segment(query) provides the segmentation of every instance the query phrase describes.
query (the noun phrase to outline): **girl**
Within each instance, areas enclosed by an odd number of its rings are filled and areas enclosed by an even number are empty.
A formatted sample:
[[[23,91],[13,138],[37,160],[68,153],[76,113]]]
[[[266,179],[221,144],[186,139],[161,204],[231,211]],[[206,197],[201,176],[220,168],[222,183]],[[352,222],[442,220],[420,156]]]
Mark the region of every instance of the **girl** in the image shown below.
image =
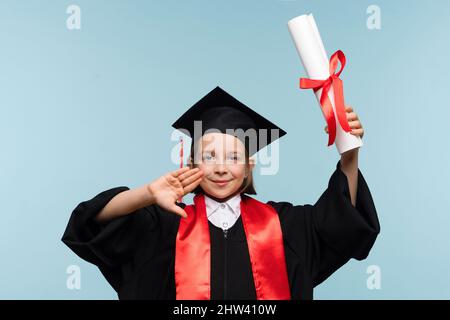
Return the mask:
[[[322,282],[351,258],[361,260],[366,258],[380,230],[376,210],[368,187],[358,167],[358,148],[342,154],[331,177],[327,188],[315,204],[295,205],[288,202],[261,202],[248,195],[256,194],[252,176],[254,165],[251,156],[286,133],[218,87],[198,102],[173,124],[174,128],[187,130],[193,139],[189,166],[166,174],[150,183],[135,189],[119,187],[102,192],[90,200],[80,203],[73,212],[62,239],[80,257],[96,265],[118,294],[119,299],[312,299],[314,287]],[[347,106],[347,118],[354,134],[362,137],[364,132],[357,114]],[[193,205],[186,205],[176,200],[191,192],[195,193]],[[236,131],[245,132],[258,131],[256,135],[243,136]],[[200,135],[196,135],[196,119],[201,121]],[[260,134],[269,131],[265,139]]]

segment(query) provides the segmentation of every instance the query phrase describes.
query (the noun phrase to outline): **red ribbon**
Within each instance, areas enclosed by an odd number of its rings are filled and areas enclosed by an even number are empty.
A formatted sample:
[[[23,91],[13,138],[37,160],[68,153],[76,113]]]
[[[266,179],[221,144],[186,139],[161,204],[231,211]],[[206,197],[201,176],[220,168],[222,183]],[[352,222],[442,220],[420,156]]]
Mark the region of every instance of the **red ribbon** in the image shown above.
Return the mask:
[[[336,122],[331,102],[328,95],[329,91],[333,86],[335,104],[335,108],[339,123],[345,132],[350,132],[351,130],[346,117],[343,90],[343,85],[342,81],[339,77],[345,66],[346,60],[344,53],[340,50],[337,50],[331,57],[329,67],[330,77],[324,80],[319,80],[303,78],[300,79],[300,89],[313,89],[315,93],[322,88],[322,91],[320,99],[320,103],[327,122],[329,135],[328,146],[332,145],[334,143],[336,135]],[[338,66],[339,61],[341,65],[340,71],[336,72],[337,65]]]

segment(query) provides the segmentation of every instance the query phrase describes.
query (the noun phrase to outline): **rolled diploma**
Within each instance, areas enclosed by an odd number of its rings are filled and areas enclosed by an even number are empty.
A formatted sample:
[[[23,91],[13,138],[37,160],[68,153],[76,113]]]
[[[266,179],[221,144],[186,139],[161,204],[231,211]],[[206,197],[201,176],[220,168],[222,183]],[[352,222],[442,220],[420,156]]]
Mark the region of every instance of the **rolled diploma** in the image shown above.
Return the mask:
[[[313,15],[302,15],[292,19],[288,22],[288,26],[290,33],[307,74],[309,78],[322,80],[326,79],[330,76],[329,67],[329,59],[326,52],[316,24]],[[335,144],[340,154],[363,145],[361,138],[353,135],[344,131],[340,125],[336,114],[333,87],[329,92],[329,96],[335,116],[336,124],[336,135]],[[321,89],[315,93],[320,106],[320,98],[322,91]],[[321,107],[323,115],[325,116]]]

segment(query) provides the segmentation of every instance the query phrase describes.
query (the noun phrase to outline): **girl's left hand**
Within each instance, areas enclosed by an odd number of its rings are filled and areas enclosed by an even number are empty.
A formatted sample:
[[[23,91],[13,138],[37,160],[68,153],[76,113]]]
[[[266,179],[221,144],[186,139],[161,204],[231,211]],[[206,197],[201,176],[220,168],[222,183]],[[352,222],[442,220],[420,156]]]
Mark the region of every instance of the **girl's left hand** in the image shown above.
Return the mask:
[[[352,130],[350,133],[356,136],[360,136],[362,138],[364,134],[364,130],[359,120],[358,115],[354,112],[352,107],[350,106],[346,106],[346,114],[349,125]],[[328,133],[328,126],[325,127],[325,132]]]

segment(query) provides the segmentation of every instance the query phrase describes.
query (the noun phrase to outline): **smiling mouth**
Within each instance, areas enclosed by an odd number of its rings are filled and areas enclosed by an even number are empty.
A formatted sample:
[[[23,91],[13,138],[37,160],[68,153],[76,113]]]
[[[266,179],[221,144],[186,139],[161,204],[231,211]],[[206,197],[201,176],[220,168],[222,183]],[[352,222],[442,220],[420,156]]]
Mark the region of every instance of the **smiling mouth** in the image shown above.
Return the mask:
[[[223,186],[227,185],[231,180],[215,180],[217,181],[212,180],[216,185]]]

